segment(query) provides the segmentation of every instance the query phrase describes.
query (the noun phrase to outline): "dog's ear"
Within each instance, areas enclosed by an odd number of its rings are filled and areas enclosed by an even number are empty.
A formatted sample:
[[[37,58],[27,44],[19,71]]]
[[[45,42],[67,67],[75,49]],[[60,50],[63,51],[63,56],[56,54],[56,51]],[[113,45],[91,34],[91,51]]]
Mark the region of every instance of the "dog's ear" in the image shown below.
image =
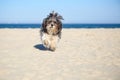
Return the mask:
[[[64,20],[62,16],[60,14],[58,17],[57,15],[57,19],[62,20]]]
[[[46,23],[46,19],[44,19],[42,23],[42,27],[44,28]]]
[[[57,26],[58,30],[58,33],[61,32],[62,28],[62,24],[60,20],[58,22],[58,28]]]
[[[44,32],[46,32],[46,27],[47,25],[46,20],[47,20],[46,17],[43,21],[42,26]]]

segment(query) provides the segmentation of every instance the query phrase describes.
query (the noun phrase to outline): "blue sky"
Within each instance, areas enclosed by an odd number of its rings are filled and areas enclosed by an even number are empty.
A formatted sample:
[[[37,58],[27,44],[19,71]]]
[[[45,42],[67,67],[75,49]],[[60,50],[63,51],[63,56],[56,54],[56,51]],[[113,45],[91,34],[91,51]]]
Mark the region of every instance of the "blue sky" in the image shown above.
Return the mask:
[[[43,19],[44,18],[53,10],[57,12],[63,16],[64,20],[63,22],[66,23],[120,23],[120,0],[0,0],[0,23],[41,23]]]

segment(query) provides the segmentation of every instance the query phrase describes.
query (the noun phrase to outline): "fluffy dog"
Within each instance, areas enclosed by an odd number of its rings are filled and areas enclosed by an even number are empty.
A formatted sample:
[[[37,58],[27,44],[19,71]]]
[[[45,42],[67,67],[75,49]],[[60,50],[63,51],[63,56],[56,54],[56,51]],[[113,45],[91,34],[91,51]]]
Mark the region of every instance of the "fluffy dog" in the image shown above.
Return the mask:
[[[62,24],[61,20],[63,20],[63,17],[61,16],[57,13],[55,13],[54,11],[48,15],[43,21],[42,26],[40,31],[41,39],[42,42],[44,46],[45,47],[50,50],[52,51],[56,51],[55,50],[57,46],[57,42],[58,44],[59,39],[61,39]]]

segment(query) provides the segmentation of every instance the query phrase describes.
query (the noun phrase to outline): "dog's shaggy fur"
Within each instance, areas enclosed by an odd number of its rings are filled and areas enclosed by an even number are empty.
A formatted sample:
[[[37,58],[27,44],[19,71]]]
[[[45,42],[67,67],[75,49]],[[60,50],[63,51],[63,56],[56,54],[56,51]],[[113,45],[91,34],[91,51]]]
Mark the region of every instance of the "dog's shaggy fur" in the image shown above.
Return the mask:
[[[54,11],[48,15],[47,18],[44,19],[42,25],[40,32],[41,33],[40,36],[41,34],[41,39],[44,46],[45,47],[50,50],[53,51],[55,51],[56,47],[58,42],[61,37],[62,24],[61,20],[63,20],[62,16],[58,15],[58,13],[55,13]]]

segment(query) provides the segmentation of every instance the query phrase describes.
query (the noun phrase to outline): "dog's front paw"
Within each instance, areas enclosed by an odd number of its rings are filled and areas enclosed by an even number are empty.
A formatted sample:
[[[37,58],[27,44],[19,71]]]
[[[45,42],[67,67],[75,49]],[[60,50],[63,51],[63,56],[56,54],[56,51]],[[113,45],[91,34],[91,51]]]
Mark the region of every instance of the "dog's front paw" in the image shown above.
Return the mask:
[[[43,44],[46,48],[49,48],[49,42],[46,40],[45,41],[44,39]]]
[[[56,49],[56,47],[50,46],[50,48],[48,48],[52,51],[55,51]]]
[[[48,45],[48,41],[46,40],[44,40],[44,45]]]
[[[54,42],[52,42],[49,49],[52,51],[55,51],[56,50],[56,46]]]

